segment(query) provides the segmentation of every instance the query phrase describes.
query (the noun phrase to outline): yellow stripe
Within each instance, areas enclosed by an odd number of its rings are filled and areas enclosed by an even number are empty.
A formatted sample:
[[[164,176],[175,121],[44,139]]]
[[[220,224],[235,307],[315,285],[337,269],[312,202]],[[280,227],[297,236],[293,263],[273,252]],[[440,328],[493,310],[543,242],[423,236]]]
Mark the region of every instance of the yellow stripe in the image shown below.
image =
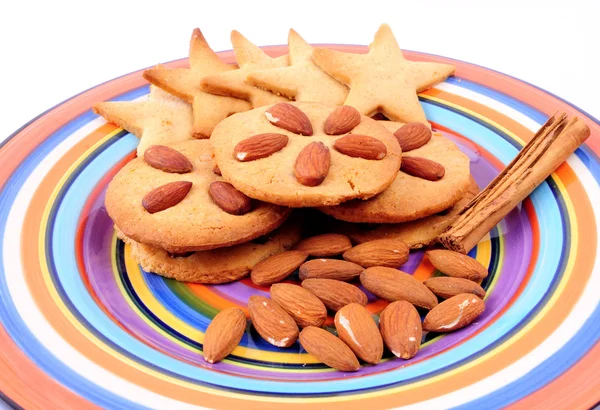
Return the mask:
[[[43,215],[38,244],[41,268],[45,283],[52,297],[65,316],[82,335],[106,352],[132,367],[165,381],[209,394],[220,396],[225,396],[255,401],[307,403],[314,402],[329,402],[355,400],[357,395],[339,396],[300,399],[294,398],[260,397],[205,388],[161,374],[149,368],[140,365],[103,344],[103,342],[90,333],[75,318],[64,304],[53,285],[45,256],[45,242],[44,234],[47,229],[48,218],[51,207],[67,178],[86,157],[114,134],[121,130],[116,130],[90,148],[76,163],[71,166],[52,194]],[[555,292],[542,310],[531,322],[503,344],[485,355],[461,367],[429,379],[396,388],[360,394],[361,398],[366,398],[399,393],[426,385],[433,384],[468,370],[489,358],[509,348],[516,343],[538,323],[547,311],[553,307],[572,276],[573,256],[577,247],[577,234],[572,237],[573,244],[564,275]],[[442,103],[468,113],[502,130],[516,140],[523,143],[518,137],[499,125],[476,113],[452,103],[428,96],[424,96],[424,98]],[[575,218],[572,208],[572,204],[568,197],[563,195],[571,219]],[[558,177],[553,178],[559,187],[560,193],[566,193],[564,186]],[[570,225],[576,228],[576,223]]]

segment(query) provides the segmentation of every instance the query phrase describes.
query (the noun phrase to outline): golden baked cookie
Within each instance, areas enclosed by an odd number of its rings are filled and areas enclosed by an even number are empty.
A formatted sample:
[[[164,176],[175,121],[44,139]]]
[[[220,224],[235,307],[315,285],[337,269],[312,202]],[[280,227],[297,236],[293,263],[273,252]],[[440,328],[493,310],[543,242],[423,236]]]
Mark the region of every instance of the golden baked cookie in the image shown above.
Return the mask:
[[[471,176],[470,181],[469,188],[465,195],[449,210],[410,222],[390,224],[379,224],[375,226],[358,224],[340,221],[336,221],[333,225],[335,231],[349,236],[354,243],[361,243],[379,239],[397,239],[402,241],[408,245],[411,249],[416,249],[431,245],[436,241],[437,236],[443,232],[449,225],[457,214],[479,193],[479,188],[474,180]]]
[[[229,247],[195,252],[190,255],[178,256],[173,256],[161,248],[137,242],[127,237],[117,229],[117,236],[128,244],[133,257],[145,271],[154,273],[180,281],[210,284],[217,284],[230,282],[241,279],[249,274],[252,268],[263,259],[290,249],[296,243],[300,240],[300,224],[295,219],[290,219],[284,225],[267,235],[256,240]]]
[[[369,198],[384,190],[394,179],[400,166],[401,152],[396,138],[376,121],[361,115],[351,107],[336,107],[315,103],[298,102],[279,104],[233,115],[216,126],[210,141],[214,149],[215,160],[224,178],[249,197],[272,203],[293,207],[310,207],[326,205],[334,205],[353,198]],[[350,120],[350,126],[330,129],[335,135],[325,134],[325,122],[331,116],[343,121]],[[353,148],[367,152],[354,152]]]
[[[272,58],[266,54],[258,47],[252,43],[238,32],[234,30],[231,34],[231,39],[236,60],[239,66],[239,69],[212,75],[203,78],[200,83],[201,88],[206,92],[219,95],[233,97],[249,101],[254,108],[278,103],[289,99],[251,85],[246,82],[246,77],[255,71],[289,66],[289,59],[287,55],[281,56],[276,58]]]
[[[290,28],[288,39],[290,66],[258,71],[248,74],[247,82],[260,88],[280,94],[297,101],[320,102],[324,104],[343,105],[348,93],[348,88],[321,70],[312,60],[313,48],[294,30]]]
[[[390,120],[402,122],[427,122],[424,113],[417,96],[417,92],[423,91],[444,80],[454,72],[455,67],[447,64],[409,61],[404,58],[390,27],[384,23],[377,32],[367,54],[346,53],[322,48],[315,49],[313,56],[314,62],[326,72],[350,88],[345,104],[355,107],[363,114],[370,116],[378,112],[383,113]]]
[[[249,241],[273,230],[282,224],[290,212],[288,208],[252,200],[237,191],[212,171],[214,166],[209,140],[193,140],[174,144],[169,147],[151,147],[141,156],[131,161],[121,169],[108,186],[105,202],[108,213],[118,228],[128,237],[138,242],[163,248],[172,253],[205,250],[234,245]]]
[[[193,119],[191,106],[182,100],[152,85],[147,100],[122,102],[102,102],[94,105],[93,111],[102,116],[108,121],[113,123],[137,136],[141,140],[136,151],[140,157],[149,146],[157,144],[170,144],[193,139]]]
[[[146,70],[142,76],[151,83],[191,104],[193,109],[193,136],[197,138],[208,138],[217,124],[226,117],[234,113],[248,110],[252,107],[247,101],[230,97],[219,96],[202,91],[200,87],[200,80],[206,76],[236,70],[236,66],[224,63],[210,47],[199,29],[195,29],[190,40],[189,61],[190,68],[168,68],[158,67]]]
[[[391,185],[384,192],[367,201],[354,200],[330,207],[320,207],[321,211],[337,219],[351,222],[374,223],[396,223],[416,220],[446,210],[457,202],[466,192],[469,186],[470,176],[470,162],[468,156],[461,152],[457,146],[449,139],[440,134],[434,133],[429,142],[419,148],[403,153],[402,162],[402,169],[409,163],[411,158],[417,157],[436,162],[442,165],[445,172],[441,179],[433,181],[417,176],[410,175],[401,170]]]

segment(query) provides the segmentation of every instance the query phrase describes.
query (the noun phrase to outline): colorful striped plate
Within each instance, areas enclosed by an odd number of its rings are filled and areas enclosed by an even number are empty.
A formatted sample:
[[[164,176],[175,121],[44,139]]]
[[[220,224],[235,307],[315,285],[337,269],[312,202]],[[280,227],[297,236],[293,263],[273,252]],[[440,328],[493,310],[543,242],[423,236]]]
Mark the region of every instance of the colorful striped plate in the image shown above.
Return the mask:
[[[318,363],[297,345],[285,350],[266,344],[249,328],[232,357],[212,366],[202,360],[203,333],[213,315],[226,306],[246,306],[248,295],[265,293],[245,281],[219,286],[192,285],[171,281],[141,270],[132,259],[128,248],[117,240],[102,201],[108,181],[132,156],[138,139],[91,113],[91,106],[98,101],[142,99],[149,91],[139,72],[115,79],[76,96],[32,120],[4,143],[0,151],[0,383],[2,398],[16,407],[76,409],[99,408],[122,409],[245,408],[294,409],[312,405],[320,409],[439,408],[588,408],[600,401],[600,271],[597,258],[599,216],[592,204],[600,202],[600,123],[584,112],[538,88],[492,70],[441,57],[407,52],[408,58],[456,64],[456,76],[420,96],[427,115],[436,128],[448,134],[470,157],[472,171],[481,187],[490,181],[553,112],[560,109],[585,120],[593,131],[589,140],[470,253],[491,270],[485,282],[487,310],[473,325],[445,336],[430,335],[414,360],[393,360],[388,354],[378,366],[365,366],[357,373],[340,373]],[[433,268],[416,252],[404,268],[421,280],[436,273]],[[363,46],[332,46],[343,51],[366,52]],[[287,48],[279,46],[265,49],[272,55],[281,55]],[[369,308],[375,314],[385,305],[372,299]],[[181,67],[187,63],[181,59],[166,66]],[[232,52],[221,53],[224,60],[233,61]]]

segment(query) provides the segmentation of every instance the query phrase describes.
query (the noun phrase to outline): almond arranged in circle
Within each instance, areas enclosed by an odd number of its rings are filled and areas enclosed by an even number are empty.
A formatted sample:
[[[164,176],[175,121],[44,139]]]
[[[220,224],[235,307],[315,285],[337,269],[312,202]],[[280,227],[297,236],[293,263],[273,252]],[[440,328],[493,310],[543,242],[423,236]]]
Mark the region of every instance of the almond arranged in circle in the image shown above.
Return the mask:
[[[308,290],[320,299],[329,310],[336,311],[351,303],[356,303],[365,306],[368,301],[366,294],[356,286],[342,281],[330,279],[318,279],[307,279],[302,282],[302,287]]]
[[[268,285],[282,281],[298,268],[307,258],[308,254],[303,251],[293,250],[277,254],[269,257],[261,261],[255,265],[251,272],[251,278],[252,282],[258,285]]]
[[[324,304],[314,294],[298,285],[283,283],[271,285],[270,293],[271,298],[291,316],[295,320],[299,327],[315,326],[319,327],[323,325],[327,317],[327,310]]]
[[[246,162],[267,157],[284,148],[287,144],[289,139],[287,135],[274,133],[263,133],[248,138],[239,142],[234,149],[234,157],[241,162]]]
[[[350,240],[347,236],[340,234],[332,233],[328,233],[307,238],[298,243],[294,249],[306,251],[310,255],[316,257],[327,257],[341,254],[352,247]]]
[[[365,242],[354,247],[344,253],[343,258],[348,261],[355,263],[366,268],[373,266],[383,266],[396,268],[399,267],[408,261],[410,248],[402,241],[395,239],[380,239],[366,242]]]
[[[193,167],[187,157],[174,149],[166,146],[158,145],[153,145],[146,149],[144,153],[144,160],[152,167],[166,172],[184,174],[192,171]]]
[[[209,193],[212,199],[221,209],[230,214],[235,215],[242,215],[248,213],[252,208],[252,200],[248,197],[234,188],[232,184],[222,181],[214,181],[209,186]]]
[[[177,181],[165,184],[156,188],[144,196],[142,200],[142,205],[149,213],[153,214],[175,206],[183,200],[192,188],[192,182],[186,181]]]
[[[387,154],[387,147],[379,140],[370,136],[362,135],[349,134],[335,141],[333,147],[339,152],[345,155],[356,158],[361,158],[371,160],[382,160]]]
[[[427,143],[431,140],[432,134],[431,130],[424,124],[420,122],[410,122],[399,128],[394,134],[398,141],[401,147],[403,152],[411,151],[419,148]]]
[[[435,268],[446,275],[458,278],[462,278],[477,282],[482,280],[488,276],[487,268],[475,259],[461,253],[448,250],[439,249],[441,250],[430,250],[426,252],[426,255]]]
[[[304,112],[297,107],[288,103],[277,103],[265,111],[266,118],[274,125],[278,127],[300,135],[309,136],[313,136],[313,131],[311,122]]]
[[[326,177],[330,168],[331,158],[329,150],[322,142],[317,142],[315,141],[305,146],[300,152],[297,157],[294,169],[294,174],[296,178],[302,185],[309,186],[316,186],[321,184]]]
[[[329,135],[341,135],[349,132],[359,124],[361,120],[361,114],[353,107],[344,105],[335,109],[327,118],[324,125],[324,132]]]
[[[422,330],[421,319],[419,314],[414,306],[408,302],[401,300],[390,303],[382,312],[379,319],[380,332],[387,347],[395,356],[405,359],[409,359],[415,356],[420,347],[422,336]]]
[[[437,181],[443,178],[445,174],[445,170],[442,165],[434,161],[420,157],[403,156],[400,170],[410,175],[431,181]]]

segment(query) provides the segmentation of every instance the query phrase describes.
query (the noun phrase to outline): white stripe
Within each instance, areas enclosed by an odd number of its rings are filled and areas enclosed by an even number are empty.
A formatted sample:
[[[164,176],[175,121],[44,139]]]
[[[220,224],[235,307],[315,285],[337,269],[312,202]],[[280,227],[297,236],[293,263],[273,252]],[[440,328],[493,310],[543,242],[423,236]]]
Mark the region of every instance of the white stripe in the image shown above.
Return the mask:
[[[477,92],[452,84],[447,83],[437,84],[435,88],[473,101],[479,103],[503,114],[516,121],[525,127],[534,132],[538,130],[541,124],[540,124],[518,111],[505,104]]]
[[[33,299],[25,280],[23,268],[20,262],[22,225],[28,207],[36,190],[46,175],[58,161],[67,152],[85,136],[106,122],[102,118],[97,118],[76,131],[56,147],[53,151],[43,158],[21,187],[10,210],[4,235],[3,258],[9,292],[19,314],[28,328],[52,354],[75,372],[92,382],[116,394],[150,408],[159,408],[180,409],[199,408],[172,399],[143,388],[116,375],[99,366],[83,355],[62,338],[46,320]],[[31,243],[27,246],[37,246],[37,243]]]
[[[436,408],[448,408],[460,405],[484,396],[505,386],[525,376],[530,371],[552,356],[566,344],[577,332],[581,331],[585,322],[596,308],[600,300],[597,291],[600,286],[600,260],[596,258],[592,273],[583,293],[568,316],[552,334],[533,350],[514,363],[487,378],[454,392],[412,405],[403,408],[425,410]],[[592,204],[600,203],[600,189],[589,170],[585,166],[578,157],[572,155],[567,161],[584,186]],[[588,250],[600,255],[600,241],[595,250]],[[598,215],[594,208],[594,219],[598,221]]]

